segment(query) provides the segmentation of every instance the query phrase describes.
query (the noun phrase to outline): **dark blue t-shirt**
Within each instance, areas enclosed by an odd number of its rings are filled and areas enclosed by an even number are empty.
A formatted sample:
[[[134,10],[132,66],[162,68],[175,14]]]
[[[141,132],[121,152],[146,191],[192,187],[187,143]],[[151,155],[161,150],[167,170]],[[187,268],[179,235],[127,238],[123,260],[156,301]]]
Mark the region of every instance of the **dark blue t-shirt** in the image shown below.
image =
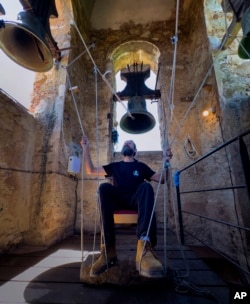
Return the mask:
[[[103,166],[103,167],[107,174],[107,177],[112,177],[113,184],[117,189],[119,193],[119,196],[129,200],[135,193],[140,184],[141,184],[146,180],[150,181],[150,178],[156,173],[150,167],[143,163],[136,160],[133,162],[126,162],[122,161],[118,162],[114,162]]]

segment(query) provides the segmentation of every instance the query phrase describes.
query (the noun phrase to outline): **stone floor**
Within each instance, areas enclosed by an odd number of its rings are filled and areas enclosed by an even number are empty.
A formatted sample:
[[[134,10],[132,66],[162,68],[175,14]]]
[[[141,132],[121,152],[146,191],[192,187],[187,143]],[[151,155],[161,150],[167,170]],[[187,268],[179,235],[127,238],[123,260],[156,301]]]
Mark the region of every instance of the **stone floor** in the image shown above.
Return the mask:
[[[139,276],[135,269],[134,262],[136,241],[134,227],[117,229],[117,238],[118,264],[111,268],[96,280],[91,280],[88,276],[88,270],[96,253],[93,249],[93,235],[85,235],[83,239],[83,259],[80,245],[81,241],[79,235],[74,235],[45,250],[38,248],[20,248],[13,254],[0,257],[0,303],[7,304],[33,303],[66,304],[90,304],[110,304],[114,303],[125,304],[143,304],[152,303],[159,304],[176,303],[197,304],[218,303],[229,304],[229,285],[188,247],[181,247],[178,243],[174,234],[168,230],[165,243],[162,231],[159,235],[159,240],[155,251],[166,267],[166,277],[162,279],[146,279]],[[99,235],[96,239],[97,252],[100,243]],[[183,276],[180,280],[176,280],[176,274]]]

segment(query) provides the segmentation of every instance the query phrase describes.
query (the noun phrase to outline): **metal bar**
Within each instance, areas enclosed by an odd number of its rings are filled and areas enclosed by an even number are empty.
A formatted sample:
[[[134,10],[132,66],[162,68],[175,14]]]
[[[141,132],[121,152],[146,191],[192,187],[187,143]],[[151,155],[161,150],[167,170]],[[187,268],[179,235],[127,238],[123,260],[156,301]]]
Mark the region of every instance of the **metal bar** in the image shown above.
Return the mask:
[[[222,256],[227,260],[229,261],[248,275],[250,275],[250,272],[243,268],[237,263],[229,257],[222,252],[211,246],[210,246],[206,243],[188,231],[186,229],[185,232],[204,245],[208,247],[218,254],[218,255]]]
[[[250,228],[245,227],[241,226],[240,226],[226,222],[225,221],[217,220],[213,218],[202,215],[195,213],[183,210],[182,209],[182,213],[185,213],[193,215],[199,217],[207,219],[218,223],[225,224],[225,225],[233,227],[247,231],[250,231]]]
[[[184,245],[184,237],[183,220],[182,216],[181,203],[180,194],[179,185],[177,185],[176,188],[177,196],[177,200],[178,214],[179,220],[180,232],[180,236],[181,244]]]
[[[240,155],[242,166],[243,171],[246,184],[248,192],[248,197],[250,201],[250,162],[248,153],[246,145],[242,137],[239,137],[239,145]]]
[[[206,189],[202,189],[190,191],[181,191],[180,194],[185,194],[192,193],[201,192],[216,191],[223,190],[238,189],[242,189],[247,187],[244,185],[240,185],[238,186],[224,187],[216,188]]]
[[[249,130],[245,132],[236,137],[233,138],[225,143],[222,144],[216,148],[212,150],[212,151],[201,157],[189,165],[178,171],[181,172],[182,172],[196,164],[201,161],[208,157],[214,153],[218,151],[228,145],[235,141],[240,137],[242,137],[250,133],[250,130]]]
[[[250,233],[250,228],[237,225],[224,221],[219,220],[206,216],[188,211],[182,210],[181,201],[181,194],[185,194],[199,192],[217,191],[224,190],[229,190],[247,188],[249,197],[250,198],[249,190],[250,190],[249,174],[250,170],[250,164],[249,157],[245,143],[243,139],[243,136],[250,134],[250,130],[249,130],[239,135],[224,143],[205,155],[201,157],[189,165],[176,172],[174,177],[177,195],[177,202],[179,219],[180,231],[181,244],[184,245],[184,238],[186,233],[205,245],[212,249],[219,254],[249,275],[249,271],[243,268],[229,257],[221,252],[211,247],[207,244],[185,229],[183,223],[183,213],[189,214],[198,217],[202,218],[238,229],[241,234],[241,230],[243,230]],[[210,156],[223,148],[236,141],[238,141],[239,145],[239,150],[246,183],[246,185],[240,185],[228,187],[222,187],[207,189],[199,189],[191,191],[184,191],[180,192],[179,183],[179,179],[180,173],[184,171]],[[249,270],[247,255],[245,255],[248,268]],[[242,241],[243,248],[245,252],[244,246]]]

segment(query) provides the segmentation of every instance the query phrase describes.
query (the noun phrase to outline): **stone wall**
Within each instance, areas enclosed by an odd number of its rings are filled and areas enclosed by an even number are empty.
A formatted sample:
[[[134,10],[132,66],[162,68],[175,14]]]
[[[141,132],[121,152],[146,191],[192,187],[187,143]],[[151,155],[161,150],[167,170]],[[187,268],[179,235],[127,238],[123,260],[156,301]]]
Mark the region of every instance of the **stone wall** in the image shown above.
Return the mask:
[[[74,224],[76,199],[75,194],[76,180],[68,175],[67,170],[67,160],[61,150],[53,152],[53,159],[49,155],[49,151],[54,149],[54,146],[50,144],[51,134],[42,120],[37,119],[32,113],[28,111],[10,97],[1,92],[0,99],[1,116],[0,141],[0,153],[1,157],[0,170],[1,177],[0,188],[1,192],[0,205],[0,251],[8,251],[14,249],[20,244],[43,246],[47,246],[59,240],[72,233]],[[51,128],[50,122],[54,120],[49,116],[46,121]],[[57,167],[53,164],[56,162]]]
[[[37,153],[36,145],[42,138],[43,132],[31,113],[26,110],[23,106],[1,91],[0,94],[0,143],[0,190],[1,194],[0,199],[0,252],[15,247],[18,243],[23,242],[23,234],[29,230],[32,224],[33,218],[34,202],[39,191],[39,186],[40,174],[39,166],[34,166],[35,153]]]
[[[1,250],[9,250],[19,244],[47,246],[73,233],[76,199],[75,194],[76,180],[67,173],[68,158],[70,154],[70,146],[65,146],[65,139],[62,130],[62,122],[66,85],[66,67],[69,53],[67,50],[62,52],[62,60],[56,64],[49,72],[37,74],[34,84],[33,98],[29,112],[11,98],[7,98],[1,92],[1,129],[0,133],[1,143],[1,193],[5,193],[1,198],[1,213],[0,246]],[[70,1],[56,1],[59,17],[51,22],[51,31],[60,48],[67,48],[70,44],[69,30],[71,14]]]
[[[72,233],[74,224],[75,212],[75,194],[76,180],[69,175],[67,171],[68,160],[72,149],[71,141],[65,144],[65,135],[62,130],[63,126],[64,103],[67,87],[66,83],[67,75],[67,68],[69,52],[67,49],[70,45],[70,30],[71,10],[70,1],[56,1],[59,17],[51,20],[50,25],[53,36],[58,45],[59,49],[65,49],[62,53],[62,58],[60,62],[56,62],[53,68],[49,71],[45,73],[37,73],[35,78],[32,102],[30,109],[43,131],[43,136],[40,142],[38,142],[39,155],[38,155],[41,174],[39,191],[36,194],[36,199],[34,203],[34,212],[32,215],[32,222],[31,229],[25,233],[24,238],[25,243],[30,244],[37,245],[41,244],[47,246],[59,240]]]

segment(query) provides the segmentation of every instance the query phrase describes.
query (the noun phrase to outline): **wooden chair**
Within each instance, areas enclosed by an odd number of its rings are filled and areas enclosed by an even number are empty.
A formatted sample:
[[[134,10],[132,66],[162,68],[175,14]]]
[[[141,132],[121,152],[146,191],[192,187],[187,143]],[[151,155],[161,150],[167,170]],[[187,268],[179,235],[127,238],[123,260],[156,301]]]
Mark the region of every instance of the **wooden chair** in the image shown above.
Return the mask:
[[[122,210],[116,210],[114,213],[114,224],[137,224],[138,216],[138,215],[137,211],[130,210],[124,209]],[[113,186],[113,183],[112,178],[108,177],[107,179]]]
[[[129,210],[116,210],[114,213],[114,223],[117,224],[137,224],[138,216],[138,215],[137,211]]]

